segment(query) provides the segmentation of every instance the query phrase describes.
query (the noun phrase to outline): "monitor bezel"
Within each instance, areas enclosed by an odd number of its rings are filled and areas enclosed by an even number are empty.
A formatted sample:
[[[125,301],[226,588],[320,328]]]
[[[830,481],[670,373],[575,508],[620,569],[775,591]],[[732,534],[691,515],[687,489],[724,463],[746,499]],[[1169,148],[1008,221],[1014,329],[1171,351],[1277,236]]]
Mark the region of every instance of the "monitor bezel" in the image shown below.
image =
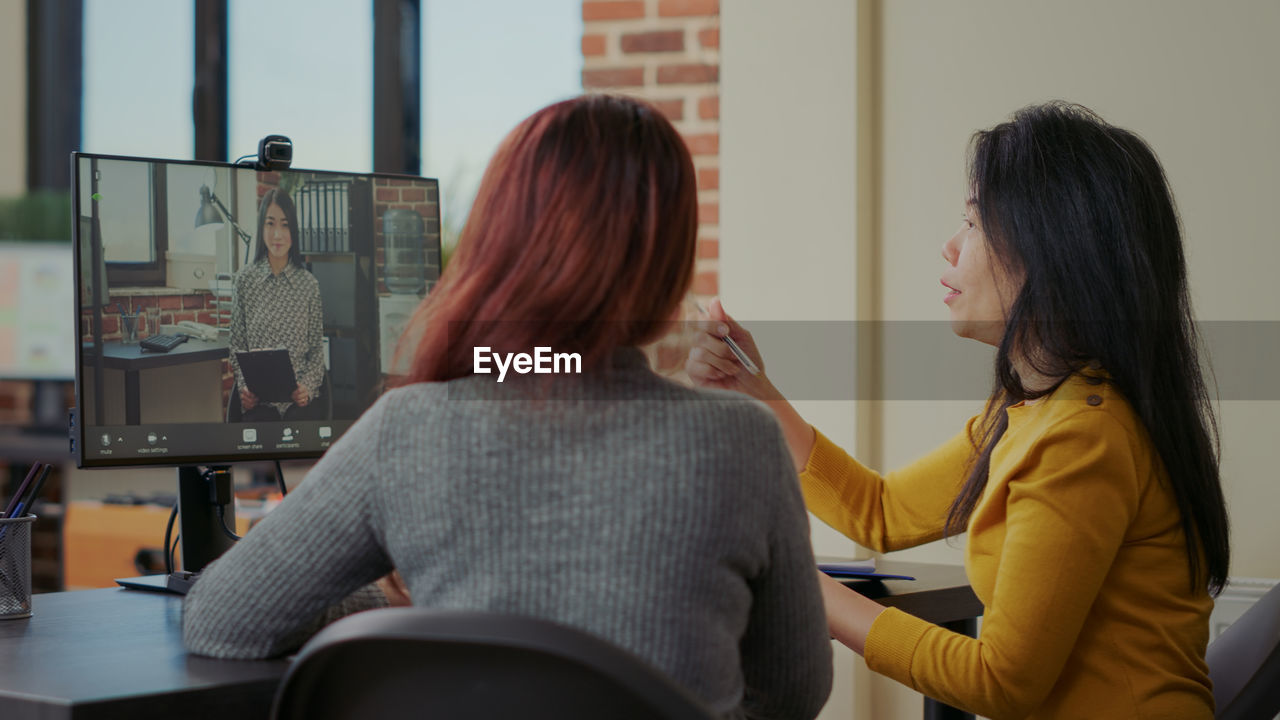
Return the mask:
[[[83,269],[81,253],[82,243],[79,218],[81,192],[79,166],[81,159],[114,160],[257,171],[252,163],[175,159],[75,151],[70,154],[71,174],[71,196],[72,243],[75,283],[75,301],[72,307],[75,336],[75,362],[74,395],[76,408],[70,434],[75,446],[73,453],[78,468],[137,467],[162,467],[196,465],[224,465],[253,462],[319,459],[328,448],[317,449],[245,451],[203,455],[158,455],[151,457],[92,458],[87,456],[86,438],[90,424],[78,408],[83,408],[84,378],[84,344],[81,339],[80,316],[83,301],[81,275]],[[291,167],[271,172],[320,174],[343,177],[422,181],[434,185],[436,191],[437,227],[442,227],[440,215],[441,197],[438,178],[400,173],[347,171]],[[336,443],[345,432],[346,427],[332,438],[329,447]],[[347,426],[355,422],[355,418],[339,422]],[[211,423],[188,423],[193,426],[215,424]],[[290,424],[282,420],[277,423],[282,426]],[[442,243],[441,232],[435,234]],[[439,257],[443,260],[442,248]]]

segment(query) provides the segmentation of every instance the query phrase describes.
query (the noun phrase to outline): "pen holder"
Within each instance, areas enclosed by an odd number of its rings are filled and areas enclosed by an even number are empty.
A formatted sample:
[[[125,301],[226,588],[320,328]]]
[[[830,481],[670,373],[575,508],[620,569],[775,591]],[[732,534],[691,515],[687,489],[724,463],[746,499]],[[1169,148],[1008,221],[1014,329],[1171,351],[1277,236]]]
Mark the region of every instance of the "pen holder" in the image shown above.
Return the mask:
[[[26,515],[12,519],[0,518],[0,620],[25,618],[31,616],[32,598],[31,557],[31,532],[36,516]]]
[[[134,345],[139,343],[139,325],[144,322],[140,313],[134,314],[130,314],[121,312],[119,316],[121,343],[125,345]]]

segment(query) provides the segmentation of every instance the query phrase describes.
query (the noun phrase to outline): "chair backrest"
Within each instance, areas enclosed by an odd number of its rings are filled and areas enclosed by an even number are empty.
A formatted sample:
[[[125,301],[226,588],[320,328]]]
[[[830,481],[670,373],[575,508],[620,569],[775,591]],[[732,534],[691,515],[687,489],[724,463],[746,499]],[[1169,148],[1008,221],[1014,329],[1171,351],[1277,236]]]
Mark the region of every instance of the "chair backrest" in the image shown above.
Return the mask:
[[[1206,656],[1217,709],[1215,717],[1219,719],[1274,718],[1280,711],[1280,584],[1270,590],[1208,646]]]
[[[346,718],[438,717],[455,719],[517,717],[527,719],[613,718],[619,720],[707,720],[714,715],[697,699],[660,672],[632,654],[587,633],[548,621],[509,615],[399,607],[356,613],[325,628],[304,646],[289,669],[276,696],[272,717],[278,720]]]

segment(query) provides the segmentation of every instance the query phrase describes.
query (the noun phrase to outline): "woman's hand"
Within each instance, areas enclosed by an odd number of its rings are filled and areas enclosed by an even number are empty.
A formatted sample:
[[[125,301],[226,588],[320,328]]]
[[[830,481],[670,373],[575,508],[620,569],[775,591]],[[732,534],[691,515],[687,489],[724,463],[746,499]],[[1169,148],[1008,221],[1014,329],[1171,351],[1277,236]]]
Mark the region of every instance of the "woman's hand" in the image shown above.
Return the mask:
[[[377,587],[383,592],[391,606],[408,606],[412,604],[410,595],[402,576],[397,569],[376,581]]]
[[[304,407],[308,405],[310,398],[308,390],[299,383],[291,395],[291,398],[294,404],[300,407]]]
[[[739,391],[762,400],[773,400],[781,397],[769,382],[764,373],[764,362],[751,334],[725,312],[718,297],[710,301],[709,319],[697,323],[699,331],[687,356],[685,366],[686,371],[695,385]],[[727,335],[732,338],[761,371],[759,375],[752,375],[738,359],[723,338]]]
[[[718,297],[710,301],[709,320],[702,323],[703,331],[698,333],[686,359],[685,370],[695,385],[738,391],[765,402],[773,411],[780,423],[797,472],[803,471],[815,441],[815,432],[764,374],[764,363],[752,335],[725,312]],[[753,375],[743,366],[722,338],[727,333],[760,369],[760,375]]]
[[[240,396],[241,408],[245,411],[253,409],[258,404],[258,399],[256,395],[251,392],[244,385],[240,389]]]
[[[852,649],[860,655],[864,655],[867,635],[874,621],[886,608],[856,592],[820,571],[817,570],[831,637]]]

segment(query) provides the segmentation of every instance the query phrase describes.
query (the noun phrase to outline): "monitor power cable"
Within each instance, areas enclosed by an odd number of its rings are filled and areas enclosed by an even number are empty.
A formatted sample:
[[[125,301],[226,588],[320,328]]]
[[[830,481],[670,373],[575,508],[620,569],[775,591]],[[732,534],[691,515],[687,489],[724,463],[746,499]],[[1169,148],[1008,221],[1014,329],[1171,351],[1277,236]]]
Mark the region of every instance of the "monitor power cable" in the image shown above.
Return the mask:
[[[200,475],[208,485],[210,503],[214,506],[219,521],[219,525],[224,534],[233,541],[237,541],[241,538],[228,527],[225,515],[225,506],[235,501],[228,491],[224,497],[222,492],[231,485],[215,482],[220,474],[230,472],[229,468],[223,467],[208,467]]]
[[[277,483],[282,497],[288,494],[280,462],[278,459],[274,461]]]
[[[179,504],[175,499],[175,501],[167,522],[164,536],[165,560],[165,571],[166,575],[172,574],[174,570],[174,556],[180,535],[177,537],[172,537],[172,544],[171,541],[172,531],[178,514]]]
[[[175,536],[173,530],[179,510],[179,503],[175,501],[166,524],[163,546],[165,550],[164,554],[166,574],[172,574],[175,568],[176,556],[176,549],[181,537],[180,533]],[[216,506],[221,528],[225,535],[234,540],[241,539],[227,525],[223,508],[224,503],[220,503],[217,498],[211,498]],[[287,489],[280,461],[274,461],[277,484],[282,496],[287,495]],[[210,469],[202,473],[205,480],[212,483],[213,475],[218,470]]]

